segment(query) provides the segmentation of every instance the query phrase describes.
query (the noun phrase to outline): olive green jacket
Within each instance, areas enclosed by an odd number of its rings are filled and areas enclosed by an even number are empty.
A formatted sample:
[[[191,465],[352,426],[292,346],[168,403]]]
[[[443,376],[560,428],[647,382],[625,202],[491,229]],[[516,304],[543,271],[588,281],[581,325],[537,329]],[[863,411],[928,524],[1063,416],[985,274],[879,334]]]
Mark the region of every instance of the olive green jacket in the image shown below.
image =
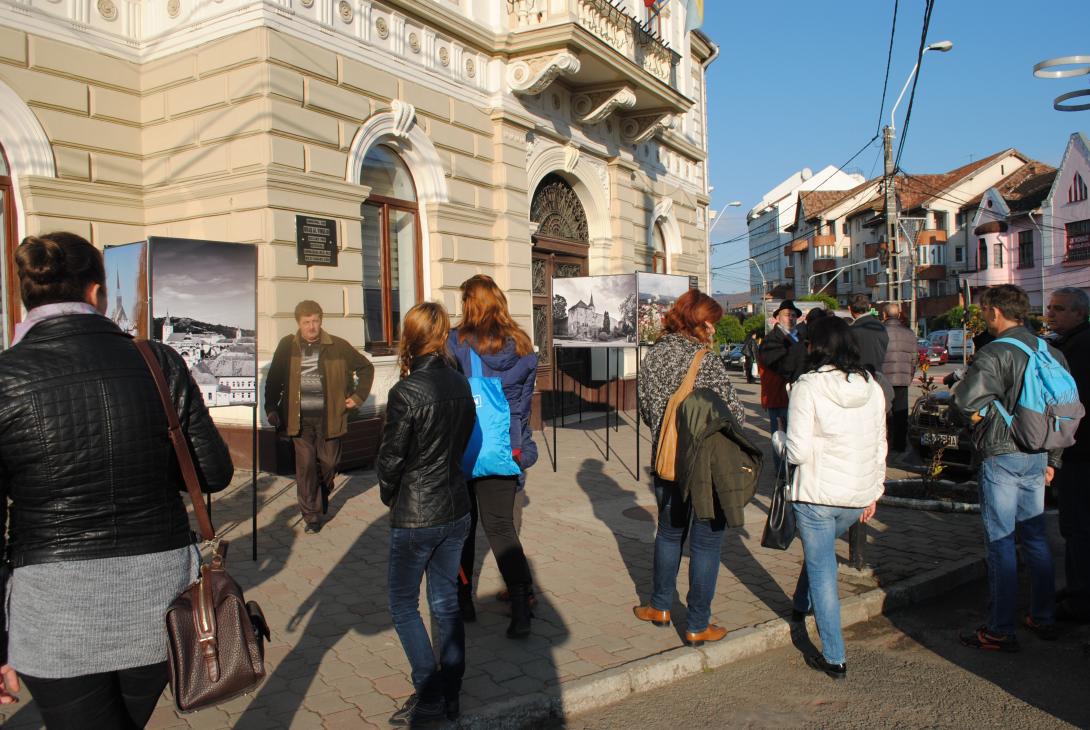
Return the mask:
[[[347,418],[346,399],[353,395],[362,403],[369,395],[374,380],[374,368],[368,359],[345,340],[321,330],[320,337],[319,365],[325,398],[326,438],[337,438],[347,433]],[[265,409],[267,414],[277,413],[284,433],[289,436],[298,436],[301,429],[300,392],[301,382],[301,339],[298,332],[281,339],[274,353],[265,382]]]
[[[691,499],[695,517],[701,519],[715,518],[717,500],[730,528],[741,527],[744,523],[744,508],[756,492],[763,458],[762,451],[748,441],[722,397],[708,389],[695,389],[682,403],[677,412],[678,437],[676,470],[677,482],[683,499]]]

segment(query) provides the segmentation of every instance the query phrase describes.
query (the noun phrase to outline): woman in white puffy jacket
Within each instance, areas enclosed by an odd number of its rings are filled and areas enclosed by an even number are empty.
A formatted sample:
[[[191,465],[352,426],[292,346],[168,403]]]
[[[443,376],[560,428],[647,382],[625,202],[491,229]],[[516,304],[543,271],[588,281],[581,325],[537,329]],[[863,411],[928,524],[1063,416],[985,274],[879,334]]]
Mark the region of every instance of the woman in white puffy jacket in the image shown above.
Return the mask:
[[[845,650],[841,631],[835,540],[857,522],[867,522],[875,513],[876,501],[883,492],[886,450],[885,396],[876,378],[861,366],[859,350],[846,323],[837,317],[825,317],[813,325],[809,333],[808,371],[797,380],[790,392],[786,457],[797,469],[790,493],[798,534],[803,542],[805,562],[794,594],[792,620],[799,623],[813,610],[822,644],[822,655],[807,656],[807,665],[837,679],[846,676]]]

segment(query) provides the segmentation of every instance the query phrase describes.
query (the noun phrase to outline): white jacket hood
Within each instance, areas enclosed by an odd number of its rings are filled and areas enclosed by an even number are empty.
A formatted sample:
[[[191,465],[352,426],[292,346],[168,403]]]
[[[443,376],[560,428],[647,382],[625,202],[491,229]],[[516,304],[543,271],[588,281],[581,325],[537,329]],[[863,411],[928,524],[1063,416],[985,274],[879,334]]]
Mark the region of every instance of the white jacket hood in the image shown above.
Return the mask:
[[[873,394],[874,378],[866,378],[858,374],[846,375],[829,367],[813,374],[820,377],[810,377],[813,386],[820,396],[845,409],[853,409],[864,408],[870,401]]]
[[[790,497],[795,501],[843,507],[865,507],[879,497],[884,490],[886,443],[885,398],[882,388],[875,379],[856,374],[847,376],[841,371],[829,367],[801,376],[790,391],[786,448],[788,461],[798,466]]]

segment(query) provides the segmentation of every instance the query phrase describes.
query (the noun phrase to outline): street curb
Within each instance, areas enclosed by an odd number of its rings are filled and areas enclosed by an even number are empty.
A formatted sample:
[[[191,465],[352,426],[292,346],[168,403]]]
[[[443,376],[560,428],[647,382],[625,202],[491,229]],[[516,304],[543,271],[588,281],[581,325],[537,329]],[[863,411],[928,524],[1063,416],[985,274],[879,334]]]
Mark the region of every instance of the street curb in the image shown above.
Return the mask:
[[[688,677],[789,645],[791,641],[791,624],[781,617],[757,625],[736,630],[723,640],[698,649],[680,647],[615,667],[559,686],[559,694],[541,692],[524,695],[488,705],[461,718],[457,727],[478,730],[515,730],[552,718],[562,718],[595,710],[621,701],[631,694],[663,686]],[[879,615],[935,597],[984,576],[986,571],[984,558],[964,559],[904,580],[885,588],[876,588],[841,601],[842,626],[846,627],[865,622]],[[807,623],[813,627],[812,616]]]

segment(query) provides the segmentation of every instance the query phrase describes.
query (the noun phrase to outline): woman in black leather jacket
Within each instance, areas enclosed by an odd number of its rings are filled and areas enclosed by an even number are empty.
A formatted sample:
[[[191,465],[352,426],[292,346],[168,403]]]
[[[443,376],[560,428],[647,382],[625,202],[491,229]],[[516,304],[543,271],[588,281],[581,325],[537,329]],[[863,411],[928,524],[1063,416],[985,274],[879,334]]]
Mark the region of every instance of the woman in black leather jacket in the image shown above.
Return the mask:
[[[453,367],[446,346],[449,330],[449,316],[439,303],[423,303],[411,308],[403,321],[399,356],[402,378],[389,393],[385,425],[376,465],[382,502],[390,508],[391,534],[388,575],[390,612],[410,665],[415,692],[389,720],[392,725],[417,726],[458,715],[460,689],[465,667],[465,634],[458,603],[457,585],[461,550],[470,529],[469,498],[460,463],[476,419],[474,400],[467,380]],[[429,580],[427,594],[431,616],[439,630],[439,663],[419,612],[419,588],[425,571]]]
[[[167,421],[152,377],[131,339],[102,314],[107,304],[102,254],[89,242],[69,232],[24,239],[14,257],[27,318],[17,326],[13,346],[0,356],[0,505],[10,500],[10,522],[6,525],[6,559],[11,570],[6,634],[0,634],[0,704],[15,702],[20,678],[29,689],[48,728],[131,728],[145,725],[168,679],[164,614],[170,602],[194,579],[199,562],[181,493],[185,489],[167,433]],[[203,489],[217,492],[230,482],[233,469],[228,452],[180,355],[153,342],[181,422],[191,444]],[[0,520],[0,542],[5,537],[4,522]],[[0,628],[5,617],[0,603]]]

